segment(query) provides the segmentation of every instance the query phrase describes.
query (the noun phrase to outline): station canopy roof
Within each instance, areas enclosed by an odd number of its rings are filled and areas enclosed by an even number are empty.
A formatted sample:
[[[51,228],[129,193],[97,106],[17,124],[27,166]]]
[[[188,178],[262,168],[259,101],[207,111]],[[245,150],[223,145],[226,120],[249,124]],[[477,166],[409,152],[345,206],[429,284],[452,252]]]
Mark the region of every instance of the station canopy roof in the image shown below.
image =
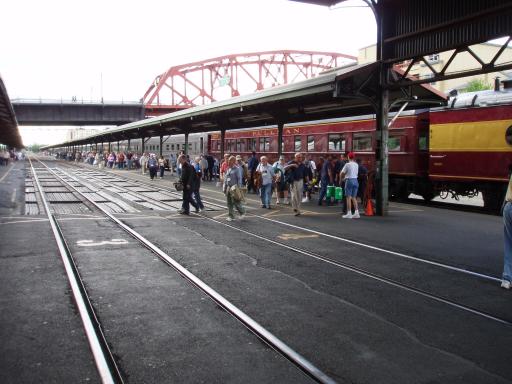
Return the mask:
[[[113,142],[144,137],[171,135],[267,126],[283,123],[302,122],[331,118],[353,116],[375,113],[375,103],[377,99],[379,63],[368,63],[334,69],[304,81],[263,90],[254,93],[225,100],[127,124],[88,137],[46,147],[51,148],[107,142]],[[398,109],[401,105],[398,101],[409,100],[408,110],[442,105],[447,101],[444,95],[428,85],[411,85],[405,88],[390,90],[390,105],[394,105]],[[395,70],[394,74],[399,75],[399,70]]]
[[[14,111],[6,90],[4,83],[0,76],[0,144],[4,144],[10,147],[14,147],[19,149],[23,147],[22,140],[18,130],[18,126]]]

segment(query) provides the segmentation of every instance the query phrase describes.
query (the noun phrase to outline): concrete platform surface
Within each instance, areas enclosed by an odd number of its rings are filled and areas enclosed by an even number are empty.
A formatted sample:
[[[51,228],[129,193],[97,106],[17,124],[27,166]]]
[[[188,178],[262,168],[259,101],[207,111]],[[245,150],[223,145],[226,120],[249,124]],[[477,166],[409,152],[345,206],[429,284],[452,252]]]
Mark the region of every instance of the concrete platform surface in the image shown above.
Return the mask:
[[[303,214],[296,218],[288,205],[262,209],[257,195],[247,195],[247,218],[227,223],[224,196],[214,182],[203,182],[201,192],[208,209],[199,215],[183,216],[176,212],[180,202],[172,197],[174,176],[154,181],[136,171],[102,170],[99,176],[85,173],[93,167],[51,161],[50,167],[57,167],[89,185],[116,177],[115,188],[99,187],[114,202],[121,198],[134,210],[114,215],[145,237],[339,383],[512,383],[512,292],[498,288],[502,265],[503,226],[501,217],[392,202],[388,217],[363,217],[359,220],[342,220],[340,207],[318,207],[315,201],[303,204]],[[90,206],[90,213],[57,215],[111,349],[127,383],[292,383],[311,382],[301,371],[254,336],[173,269]],[[28,164],[18,163],[9,170],[0,170],[0,243],[0,287],[2,293],[0,323],[0,381],[8,383],[51,382],[100,382],[98,377],[45,215],[23,216],[24,195],[24,180]],[[165,194],[150,192],[152,207],[128,197],[126,184],[138,197],[155,187]]]

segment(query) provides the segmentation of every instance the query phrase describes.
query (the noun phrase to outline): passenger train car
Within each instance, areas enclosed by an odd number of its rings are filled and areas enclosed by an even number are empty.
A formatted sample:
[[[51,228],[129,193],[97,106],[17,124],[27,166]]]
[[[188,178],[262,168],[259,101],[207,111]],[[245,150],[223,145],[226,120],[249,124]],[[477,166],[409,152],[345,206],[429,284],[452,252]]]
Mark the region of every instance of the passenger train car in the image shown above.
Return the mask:
[[[390,196],[404,199],[411,193],[422,195],[427,201],[439,195],[443,197],[475,196],[481,192],[486,210],[497,212],[503,203],[509,173],[512,169],[512,83],[508,81],[503,90],[467,93],[450,99],[447,107],[402,113],[395,121],[389,131],[389,176]],[[375,116],[362,116],[358,117],[286,125],[283,134],[283,154],[290,160],[294,153],[300,151],[316,160],[330,153],[338,155],[352,150],[370,170],[375,170]],[[277,157],[277,127],[227,131],[225,137],[225,152],[249,156],[251,151],[267,155],[273,162]],[[208,140],[210,153],[220,156],[220,133],[211,133]]]
[[[390,197],[405,198],[411,193],[421,195],[427,201],[439,195],[443,197],[475,196],[481,192],[486,209],[497,212],[502,204],[510,171],[512,167],[512,83],[507,81],[503,90],[468,93],[451,98],[446,107],[424,110],[403,112],[394,122],[389,131],[389,175]],[[290,160],[294,153],[300,151],[318,161],[321,157],[353,151],[370,170],[375,170],[375,115],[317,121],[298,124],[289,124],[284,127],[282,153]],[[224,151],[231,154],[238,154],[247,159],[253,150],[260,156],[265,154],[272,163],[278,158],[277,126],[226,131]],[[189,135],[189,152],[192,157],[206,152],[220,158],[220,132]],[[162,153],[166,155],[184,150],[184,135],[171,137],[163,143]],[[146,151],[159,153],[159,139],[153,138],[145,145]]]

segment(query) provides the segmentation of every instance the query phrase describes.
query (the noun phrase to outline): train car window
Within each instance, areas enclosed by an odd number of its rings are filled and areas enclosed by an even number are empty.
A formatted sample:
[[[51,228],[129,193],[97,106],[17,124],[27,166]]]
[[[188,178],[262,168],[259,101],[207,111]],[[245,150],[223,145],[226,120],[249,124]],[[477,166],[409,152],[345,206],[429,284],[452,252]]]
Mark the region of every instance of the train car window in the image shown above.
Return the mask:
[[[329,134],[328,138],[329,142],[329,151],[344,152],[345,152],[346,142],[344,137],[340,134]]]
[[[418,138],[418,149],[421,151],[427,151],[428,149],[428,134],[425,132],[422,133],[421,132]]]
[[[301,136],[295,136],[294,139],[294,151],[297,152],[302,150],[301,140]]]
[[[262,152],[264,151],[264,144],[265,142],[263,137],[259,138],[259,151]]]
[[[314,151],[315,149],[315,140],[313,135],[309,135],[308,137],[307,135],[307,151]]]
[[[166,150],[168,151],[170,148],[169,144],[166,144]]]
[[[158,145],[156,145],[156,150],[159,150],[160,146]]]
[[[400,136],[390,136],[388,139],[388,151],[393,152],[393,151],[396,152],[401,150],[401,145]]]
[[[246,139],[242,139],[241,141],[240,139],[240,151],[238,152],[244,152],[248,151],[246,149],[247,140]]]
[[[236,140],[236,149],[237,153],[240,153],[241,151],[241,140]]]
[[[269,137],[265,137],[264,140],[265,145],[264,143],[265,152],[269,152],[270,150],[270,139]]]
[[[192,147],[192,145],[190,142],[189,144],[189,148],[191,151]]]
[[[256,140],[255,138],[252,138],[248,139],[248,151],[256,151]]]
[[[352,144],[352,150],[355,151],[371,151],[372,149],[372,139],[371,134],[367,133],[355,133],[353,137]]]

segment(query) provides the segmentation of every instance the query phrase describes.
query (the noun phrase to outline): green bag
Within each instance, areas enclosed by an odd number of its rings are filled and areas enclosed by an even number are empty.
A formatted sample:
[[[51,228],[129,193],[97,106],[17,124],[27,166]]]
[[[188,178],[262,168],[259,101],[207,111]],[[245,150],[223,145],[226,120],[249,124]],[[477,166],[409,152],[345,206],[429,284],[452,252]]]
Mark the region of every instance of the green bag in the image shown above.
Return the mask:
[[[335,194],[334,196],[336,201],[339,201],[343,199],[343,189],[340,187],[336,187],[335,190]]]
[[[335,186],[327,186],[327,190],[326,197],[329,198],[334,197],[335,191]]]

